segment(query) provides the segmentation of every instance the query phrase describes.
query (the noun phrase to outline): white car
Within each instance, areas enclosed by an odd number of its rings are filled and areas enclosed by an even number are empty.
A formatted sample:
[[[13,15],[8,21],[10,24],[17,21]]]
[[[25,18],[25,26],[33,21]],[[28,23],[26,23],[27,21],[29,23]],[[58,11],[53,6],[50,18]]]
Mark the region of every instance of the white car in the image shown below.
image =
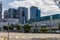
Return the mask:
[[[60,32],[60,30],[58,30],[55,32],[59,34]]]

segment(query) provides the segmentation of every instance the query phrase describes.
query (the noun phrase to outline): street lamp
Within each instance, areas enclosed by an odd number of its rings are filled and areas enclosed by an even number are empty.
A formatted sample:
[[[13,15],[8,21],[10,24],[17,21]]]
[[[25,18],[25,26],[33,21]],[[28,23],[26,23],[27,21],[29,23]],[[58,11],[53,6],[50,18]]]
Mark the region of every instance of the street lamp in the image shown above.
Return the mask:
[[[51,29],[52,25],[51,24],[52,20],[52,16],[50,16],[50,34],[52,30]]]
[[[9,22],[8,24],[8,40],[9,40]]]

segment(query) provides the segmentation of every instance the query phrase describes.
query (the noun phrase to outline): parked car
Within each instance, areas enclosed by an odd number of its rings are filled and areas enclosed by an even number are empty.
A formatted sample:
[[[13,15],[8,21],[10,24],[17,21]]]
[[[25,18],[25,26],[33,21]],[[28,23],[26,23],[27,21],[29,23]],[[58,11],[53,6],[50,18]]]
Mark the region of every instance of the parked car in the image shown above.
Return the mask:
[[[60,30],[57,30],[56,33],[60,34]]]

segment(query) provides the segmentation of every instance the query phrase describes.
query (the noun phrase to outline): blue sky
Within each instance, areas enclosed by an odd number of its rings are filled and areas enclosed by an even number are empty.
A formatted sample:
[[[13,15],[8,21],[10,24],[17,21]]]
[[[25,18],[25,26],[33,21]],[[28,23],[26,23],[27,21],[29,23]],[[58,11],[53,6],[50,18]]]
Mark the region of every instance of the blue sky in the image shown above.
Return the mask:
[[[42,12],[42,16],[49,15],[51,15],[51,13],[54,14],[60,13],[60,11],[58,7],[55,3],[54,1],[48,0],[23,0],[25,1],[21,0],[2,0],[3,6],[3,11],[8,9],[9,8],[18,8],[19,6],[23,6],[29,8],[31,6],[35,6],[38,7],[41,11],[42,9],[41,14]]]
[[[10,7],[9,4],[10,2],[17,1],[15,0],[4,0],[2,1],[3,5],[3,9],[4,8],[8,9]],[[20,0],[16,0],[18,1]]]
[[[5,13],[3,12],[11,7],[10,5],[9,7],[9,3],[10,3],[14,1],[16,1],[16,0],[0,0],[1,1],[2,1],[3,6],[2,4],[3,8],[2,6],[2,13]],[[17,0],[18,1],[20,0]]]

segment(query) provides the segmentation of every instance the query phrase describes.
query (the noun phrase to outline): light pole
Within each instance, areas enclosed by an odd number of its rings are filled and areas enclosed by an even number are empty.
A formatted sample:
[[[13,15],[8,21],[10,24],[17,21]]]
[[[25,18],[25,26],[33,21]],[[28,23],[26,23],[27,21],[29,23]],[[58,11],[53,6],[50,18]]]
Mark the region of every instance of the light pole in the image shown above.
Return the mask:
[[[35,22],[35,32],[37,32],[37,24]]]
[[[52,30],[51,29],[52,25],[51,24],[52,20],[52,16],[50,16],[50,34]]]
[[[9,22],[8,24],[8,40],[9,40]]]

